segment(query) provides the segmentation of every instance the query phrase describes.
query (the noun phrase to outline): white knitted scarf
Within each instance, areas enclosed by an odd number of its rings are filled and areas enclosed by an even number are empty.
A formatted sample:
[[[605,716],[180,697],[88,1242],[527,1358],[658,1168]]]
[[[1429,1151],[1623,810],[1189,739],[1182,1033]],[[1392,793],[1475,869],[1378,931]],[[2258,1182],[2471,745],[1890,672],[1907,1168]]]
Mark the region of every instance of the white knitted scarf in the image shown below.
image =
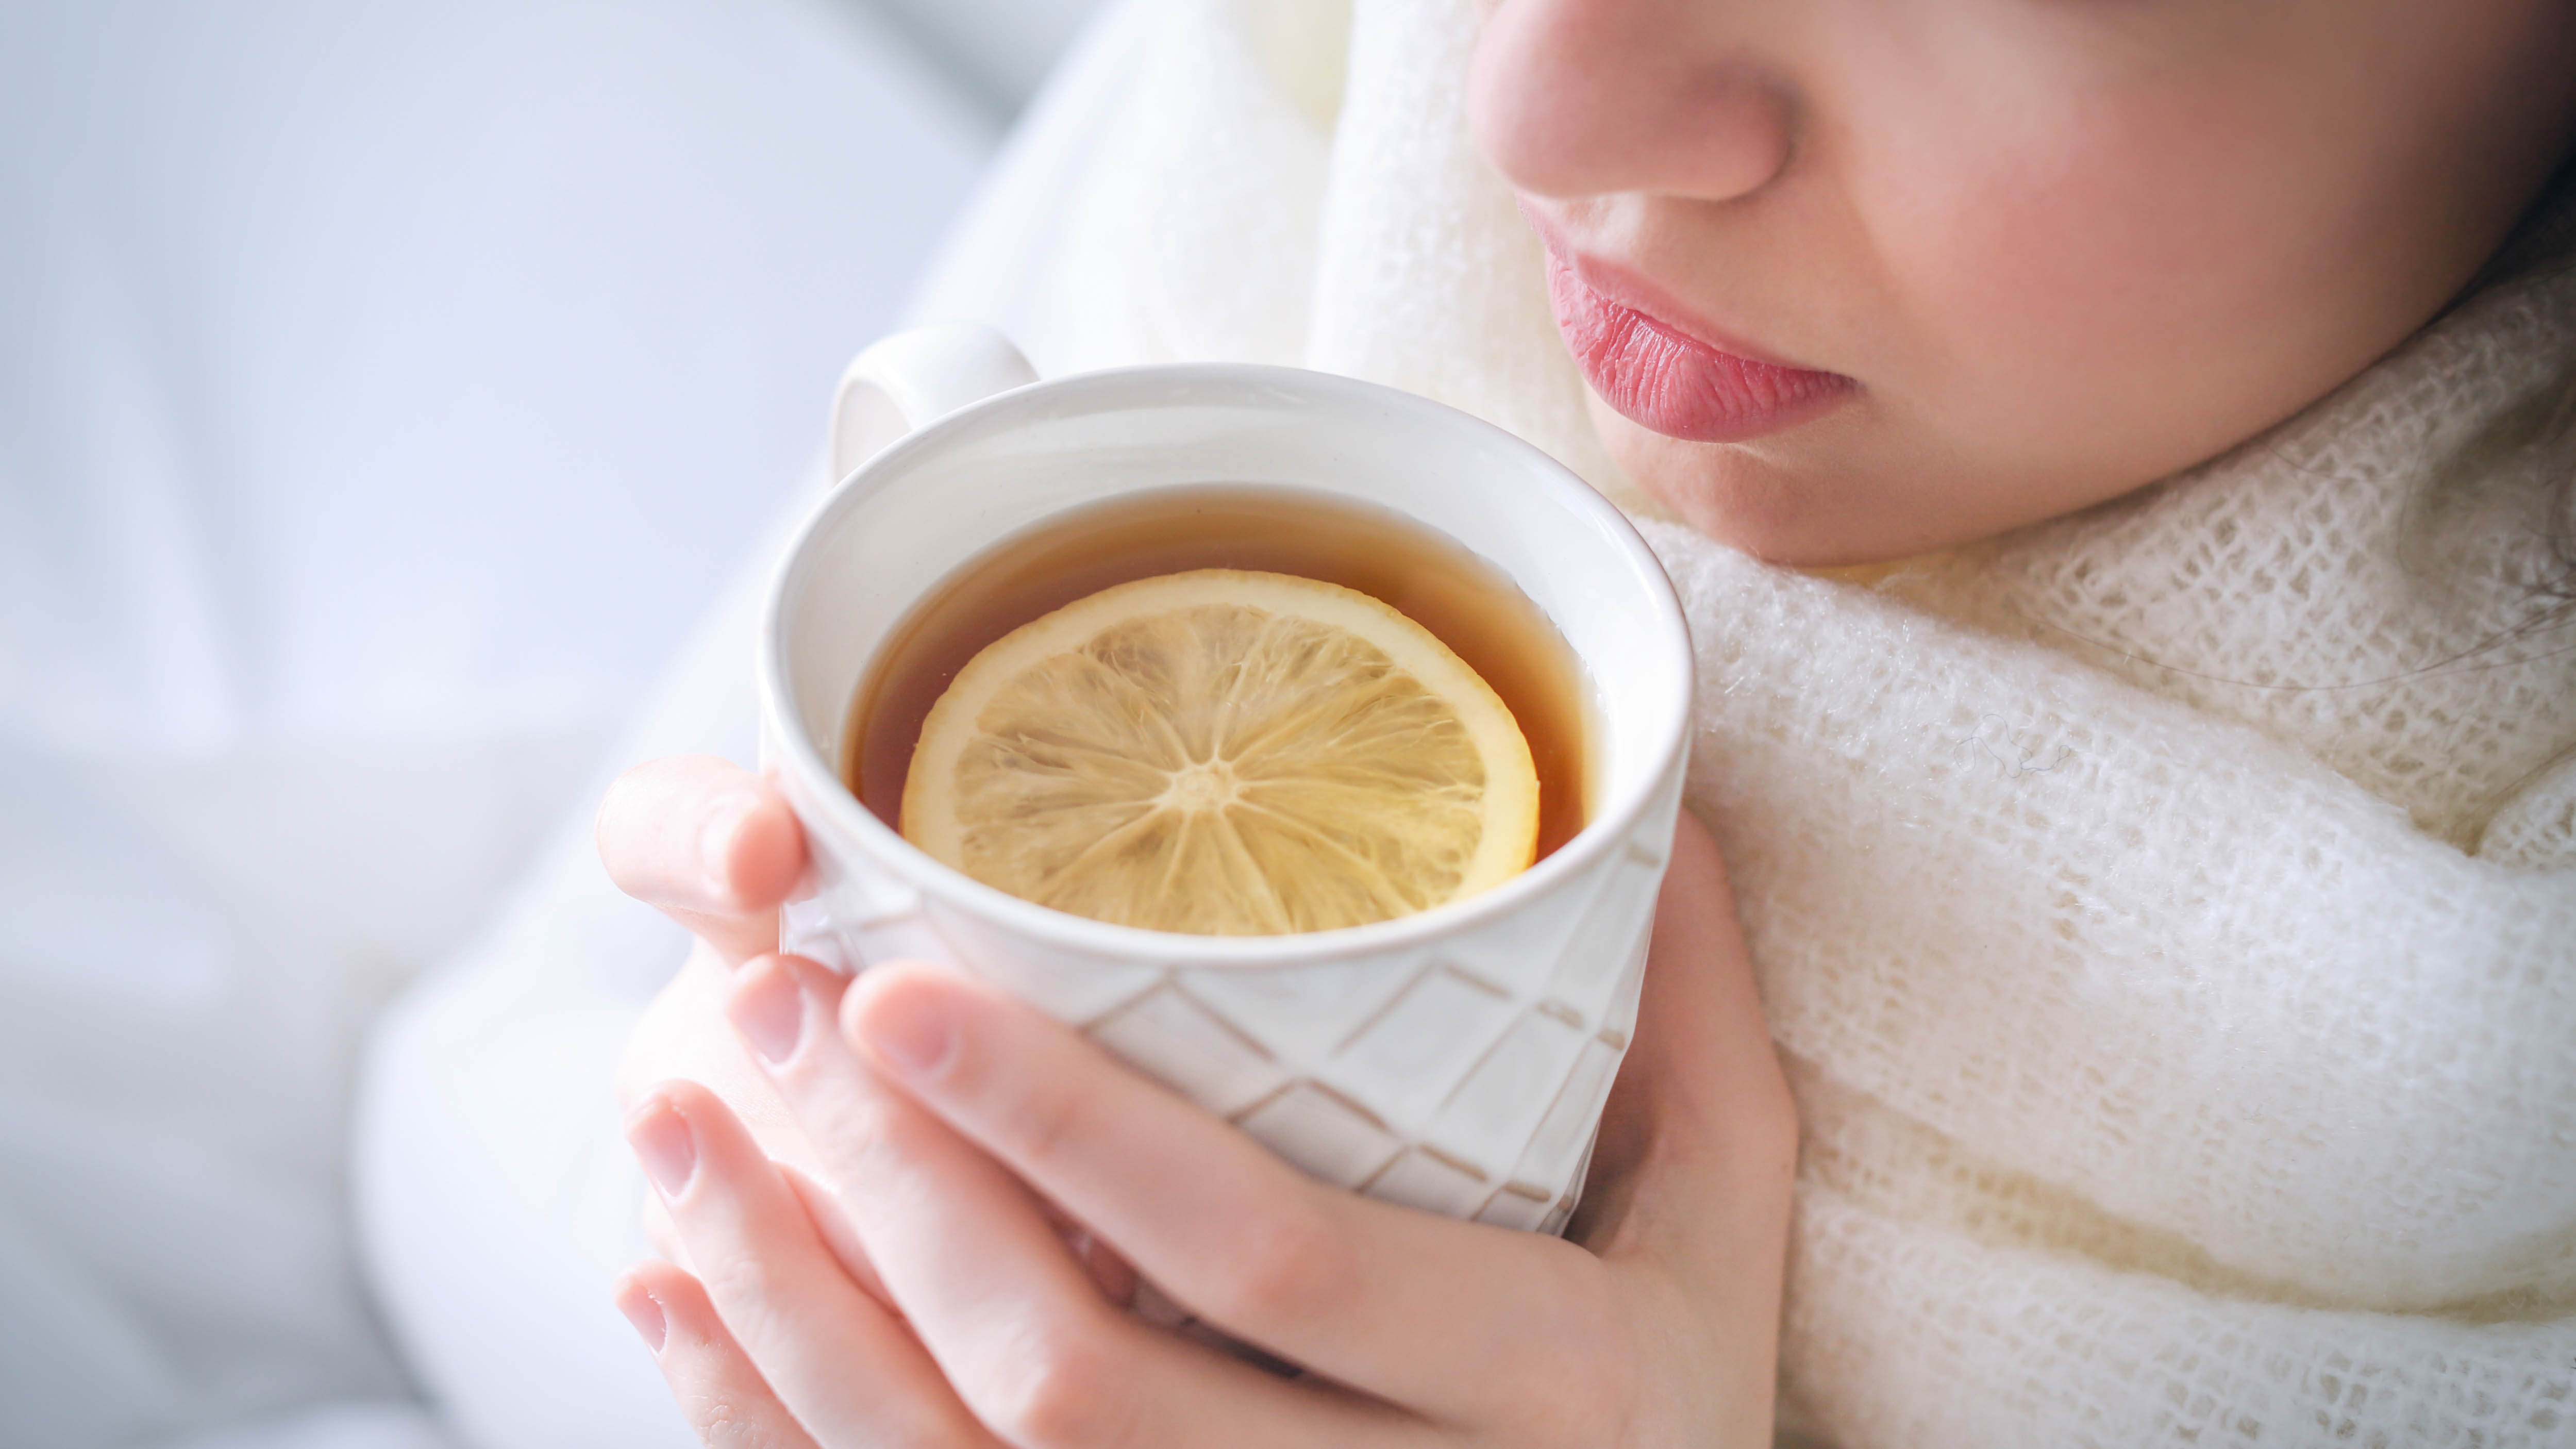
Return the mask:
[[[2546,470],[2524,452],[2465,444],[2511,426],[2565,379],[2576,344],[2576,290],[2560,281],[2490,292],[2293,422],[2209,465],[2108,505],[1891,571],[1869,587],[1764,566],[1665,522],[1646,524],[1689,606],[1702,674],[1692,804],[1721,837],[1806,1125],[1784,1342],[1784,1418],[1794,1435],[1851,1449],[2090,1445],[2576,1445],[2576,627],[2540,613]],[[1045,217],[985,215],[937,299],[980,272],[976,252],[1044,228],[1043,260],[966,307],[1017,326],[1049,370],[1173,359],[1263,359],[1348,372],[1434,396],[1522,432],[1634,507],[1585,418],[1578,379],[1550,323],[1537,247],[1465,135],[1459,97],[1475,20],[1466,0],[1246,0],[1128,0],[1032,126],[1014,163],[1070,200]]]

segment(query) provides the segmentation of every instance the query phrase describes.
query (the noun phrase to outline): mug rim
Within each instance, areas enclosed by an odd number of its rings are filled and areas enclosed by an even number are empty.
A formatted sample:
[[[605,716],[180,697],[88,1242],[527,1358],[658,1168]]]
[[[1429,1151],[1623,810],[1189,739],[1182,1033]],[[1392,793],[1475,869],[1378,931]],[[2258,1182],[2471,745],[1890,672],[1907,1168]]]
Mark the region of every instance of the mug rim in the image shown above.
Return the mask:
[[[1627,833],[1679,770],[1690,742],[1696,666],[1687,624],[1670,577],[1625,513],[1558,460],[1517,434],[1447,404],[1384,385],[1310,369],[1251,363],[1173,363],[1097,369],[998,391],[913,430],[859,465],[812,506],[791,537],[764,598],[758,665],[759,704],[774,730],[779,768],[800,776],[799,814],[819,810],[826,825],[919,893],[1034,940],[1111,959],[1204,969],[1280,967],[1431,945],[1589,874],[1605,855],[1625,848]],[[1263,406],[1262,392],[1284,389],[1336,406],[1360,403],[1407,412],[1441,426],[1464,426],[1490,434],[1534,463],[1538,482],[1602,524],[1613,548],[1642,582],[1677,676],[1679,706],[1650,739],[1651,763],[1558,849],[1510,879],[1474,895],[1393,919],[1320,931],[1238,936],[1170,932],[1100,921],[1030,902],[970,877],[913,846],[861,802],[808,736],[785,667],[788,600],[809,570],[813,541],[836,516],[890,484],[902,464],[997,414],[1028,406],[1035,395],[1067,400],[1088,393],[1117,393],[1158,382],[1201,383],[1236,389],[1244,406]]]

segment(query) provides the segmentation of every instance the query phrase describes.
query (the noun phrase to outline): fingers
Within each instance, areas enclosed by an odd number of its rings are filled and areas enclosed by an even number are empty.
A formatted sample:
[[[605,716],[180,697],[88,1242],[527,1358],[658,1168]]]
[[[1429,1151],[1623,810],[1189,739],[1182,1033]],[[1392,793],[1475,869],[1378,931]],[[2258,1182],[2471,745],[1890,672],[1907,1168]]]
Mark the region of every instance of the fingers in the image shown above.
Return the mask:
[[[1677,821],[1673,852],[1661,893],[1634,1041],[1622,1065],[1597,1138],[1593,1172],[1573,1233],[1609,1258],[1634,1249],[1666,1257],[1716,1252],[1749,1265],[1778,1261],[1798,1143],[1794,1106],[1771,1041],[1721,856],[1706,829],[1685,811]],[[1731,1214],[1719,1230],[1717,1213]]]
[[[806,1210],[823,1244],[861,1290],[892,1313],[900,1314],[849,1222],[847,1214],[830,1192],[801,1169],[783,1164],[776,1164]]]
[[[594,830],[603,863],[620,890],[660,909],[717,949],[732,964],[777,947],[776,909],[802,874],[806,857],[801,827],[775,785],[713,756],[683,756],[647,762],[616,780],[603,799]]]
[[[819,1449],[775,1395],[718,1317],[701,1286],[684,1271],[666,1262],[647,1262],[628,1272],[615,1287],[615,1303],[645,1341],[690,1426],[711,1449]]]
[[[988,1445],[922,1347],[894,1316],[852,1281],[818,1235],[803,1201],[719,1100],[694,1082],[669,1082],[647,1094],[628,1120],[628,1137],[668,1213],[672,1229],[724,1325],[793,1418],[825,1444]]]
[[[660,1259],[685,1266],[686,1250],[659,1197],[647,1199],[643,1213],[645,1236]]]
[[[1069,1029],[1019,1002],[924,968],[881,967],[854,983],[842,1016],[877,1065],[958,1130],[1119,1248],[1144,1277],[1212,1324],[1330,1378],[1451,1424],[1491,1423],[1521,1395],[1578,1398],[1616,1375],[1587,1373],[1589,1355],[1610,1352],[1620,1339],[1600,1262],[1557,1239],[1456,1222],[1356,1197],[1313,1181],[1250,1138],[1117,1062]]]
[[[867,1252],[909,1323],[966,1403],[1002,1439],[1023,1446],[1245,1446],[1329,1443],[1357,1448],[1410,1440],[1405,1420],[1384,1407],[1324,1387],[1290,1383],[1157,1330],[1108,1303],[1050,1225],[1037,1200],[1011,1173],[867,1069],[834,1026],[843,983],[812,963],[770,957],[744,967],[728,1009],[824,1157]]]
[[[1701,1344],[1689,1386],[1711,1423],[1734,1423],[1767,1440],[1775,1393],[1778,1331],[1797,1140],[1795,1112],[1768,1033],[1721,857],[1706,831],[1686,813],[1680,819],[1659,908],[1635,1037],[1605,1113],[1582,1211],[1573,1226],[1623,1286],[1658,1281],[1687,1285],[1684,1294],[1641,1293],[1635,1300],[1650,1313],[1645,1336]]]

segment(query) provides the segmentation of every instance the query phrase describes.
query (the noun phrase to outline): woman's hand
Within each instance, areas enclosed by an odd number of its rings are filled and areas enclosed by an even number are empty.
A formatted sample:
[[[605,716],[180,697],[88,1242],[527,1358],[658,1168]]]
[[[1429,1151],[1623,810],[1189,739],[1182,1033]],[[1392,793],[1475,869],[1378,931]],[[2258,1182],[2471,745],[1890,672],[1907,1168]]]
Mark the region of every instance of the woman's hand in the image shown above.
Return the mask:
[[[688,928],[699,941],[686,963],[649,1005],[629,1040],[619,1071],[618,1094],[631,1107],[653,1084],[684,1078],[707,1086],[728,1104],[772,1158],[814,1171],[815,1155],[765,1074],[724,1019],[723,1005],[732,970],[748,959],[777,951],[779,905],[802,875],[807,859],[802,827],[774,784],[717,757],[663,758],[634,768],[611,785],[598,812],[595,835],[604,866],[619,888]],[[648,1222],[657,1245],[676,1258],[681,1251],[656,1207]]]
[[[1767,1444],[1795,1128],[1713,845],[1686,819],[1663,896],[1639,1029],[1605,1119],[1575,1243],[1451,1221],[1317,1185],[1242,1134],[1119,1064],[1072,1031],[1014,1001],[923,967],[882,967],[851,983],[793,958],[757,957],[733,976],[725,1008],[812,1148],[810,1175],[778,1167],[716,1094],[682,1081],[644,1092],[629,1127],[693,1272],[653,1263],[632,1272],[618,1293],[702,1434],[725,1445],[834,1449],[847,1445],[1360,1445],[1428,1442],[1546,1446]],[[1145,1322],[1060,1232],[1068,1214],[1205,1322],[1306,1372],[1290,1380]]]

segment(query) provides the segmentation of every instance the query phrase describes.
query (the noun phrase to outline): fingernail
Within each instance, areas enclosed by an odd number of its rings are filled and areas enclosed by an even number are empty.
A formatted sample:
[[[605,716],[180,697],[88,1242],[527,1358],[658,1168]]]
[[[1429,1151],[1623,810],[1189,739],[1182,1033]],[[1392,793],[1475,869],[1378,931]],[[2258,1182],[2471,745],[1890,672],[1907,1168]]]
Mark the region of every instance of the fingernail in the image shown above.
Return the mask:
[[[651,1353],[659,1355],[667,1337],[667,1321],[663,1308],[649,1292],[634,1286],[619,1297],[618,1307],[643,1340]]]
[[[954,1040],[953,1012],[934,992],[917,989],[900,989],[870,1003],[858,1022],[861,1034],[873,1051],[890,1065],[909,1076],[926,1077],[934,1073],[948,1057]]]
[[[757,806],[756,799],[737,798],[716,805],[703,827],[700,840],[701,862],[707,881],[720,897],[732,894],[730,862],[736,840],[744,824]]]
[[[693,1174],[697,1155],[692,1132],[686,1118],[665,1102],[631,1122],[628,1131],[629,1144],[657,1188],[665,1198],[676,1197],[686,1188]]]
[[[806,1011],[805,993],[794,979],[773,960],[762,964],[734,991],[726,1010],[735,1027],[763,1058],[773,1066],[783,1064],[795,1055],[803,1034]]]

